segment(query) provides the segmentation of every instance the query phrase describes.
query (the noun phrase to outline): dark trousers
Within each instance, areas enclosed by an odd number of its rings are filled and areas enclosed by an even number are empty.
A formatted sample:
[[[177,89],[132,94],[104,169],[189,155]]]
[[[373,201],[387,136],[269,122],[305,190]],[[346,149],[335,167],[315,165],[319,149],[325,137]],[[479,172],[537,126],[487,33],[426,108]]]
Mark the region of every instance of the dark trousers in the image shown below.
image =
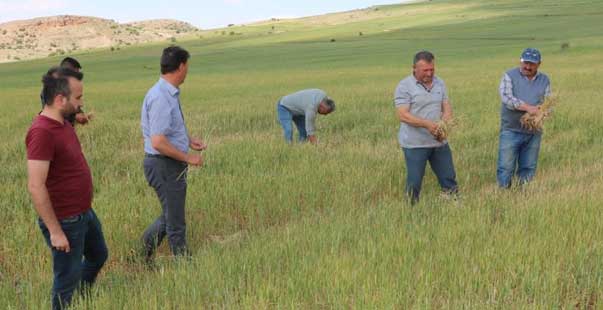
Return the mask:
[[[451,151],[447,143],[443,146],[430,148],[403,148],[407,170],[407,177],[406,192],[413,204],[418,202],[427,161],[429,161],[431,168],[435,174],[443,191],[453,193],[458,192],[456,178]]]
[[[146,155],[144,161],[144,173],[149,185],[154,188],[161,205],[162,211],[158,218],[147,228],[142,237],[146,252],[148,257],[152,256],[156,249],[161,243],[166,235],[173,255],[180,255],[188,254],[186,239],[185,203],[187,184],[186,180],[187,176],[187,164],[167,157],[154,155]]]
[[[101,224],[93,210],[90,209],[79,215],[60,220],[58,220],[69,242],[70,248],[70,252],[68,253],[52,248],[50,240],[50,234],[44,223],[40,219],[38,222],[43,235],[52,253],[53,268],[52,305],[52,309],[64,309],[70,304],[74,292],[77,287],[81,285],[82,289],[88,289],[95,281],[98,274],[108,257],[108,250],[105,242]]]

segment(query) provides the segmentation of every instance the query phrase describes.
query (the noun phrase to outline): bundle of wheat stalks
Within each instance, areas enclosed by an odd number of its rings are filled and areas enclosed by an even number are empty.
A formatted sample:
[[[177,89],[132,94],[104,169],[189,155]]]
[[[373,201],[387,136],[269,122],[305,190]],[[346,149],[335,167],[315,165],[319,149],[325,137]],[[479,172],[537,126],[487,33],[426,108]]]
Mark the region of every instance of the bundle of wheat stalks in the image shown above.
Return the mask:
[[[452,118],[445,120],[441,120],[437,122],[438,127],[436,132],[434,136],[435,136],[436,140],[441,141],[442,141],[446,140],[450,133],[453,128],[458,124],[457,119],[453,118]]]
[[[530,115],[529,113],[525,113],[521,118],[520,121],[523,128],[530,131],[542,131],[544,123],[544,120],[550,116],[552,112],[552,108],[557,102],[557,96],[549,96],[545,98],[543,103],[538,107],[539,111],[534,115]]]

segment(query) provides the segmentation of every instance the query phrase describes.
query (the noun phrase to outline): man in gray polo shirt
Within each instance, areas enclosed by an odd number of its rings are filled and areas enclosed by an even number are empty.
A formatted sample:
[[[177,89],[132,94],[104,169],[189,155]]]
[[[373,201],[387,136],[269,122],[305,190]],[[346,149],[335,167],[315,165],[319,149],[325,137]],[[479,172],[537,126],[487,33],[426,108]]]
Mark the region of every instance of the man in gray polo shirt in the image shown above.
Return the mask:
[[[149,90],[144,99],[141,114],[141,124],[144,141],[145,158],[143,163],[145,176],[150,186],[154,188],[161,204],[162,211],[159,217],[147,228],[142,237],[147,261],[151,260],[156,248],[162,241],[166,235],[173,255],[189,255],[186,241],[185,202],[187,185],[186,180],[186,173],[188,165],[199,166],[203,163],[201,155],[188,153],[189,148],[200,151],[205,149],[206,145],[198,139],[190,137],[186,128],[179,98],[180,91],[179,87],[185,80],[188,70],[189,52],[177,46],[171,46],[163,50],[161,61],[161,76],[158,82]]]
[[[501,101],[501,124],[497,170],[497,182],[500,187],[508,189],[511,185],[512,178],[516,173],[519,178],[519,183],[524,184],[532,180],[535,175],[541,140],[541,132],[534,132],[521,127],[520,119],[526,112],[533,115],[539,112],[538,106],[542,104],[545,97],[550,96],[551,92],[549,79],[545,74],[538,71],[541,61],[541,54],[537,49],[527,48],[522,53],[519,67],[508,70],[503,76],[500,83],[499,90]]]
[[[327,115],[335,110],[335,103],[332,99],[328,98],[326,93],[322,90],[318,89],[305,89],[280,98],[277,104],[277,111],[278,119],[284,131],[285,140],[291,144],[293,135],[291,122],[295,123],[299,134],[299,141],[304,142],[307,138],[313,145],[317,143],[315,132],[315,121],[317,114]]]
[[[434,75],[435,69],[435,58],[433,54],[427,51],[421,51],[415,55],[413,65],[413,74],[400,81],[395,91],[394,102],[400,122],[400,128],[398,137],[400,145],[404,153],[407,168],[406,191],[412,204],[418,202],[427,161],[437,177],[443,192],[448,195],[457,195],[458,189],[451,151],[446,140],[438,140],[438,121],[452,118],[452,109],[448,98],[446,86],[443,81]]]

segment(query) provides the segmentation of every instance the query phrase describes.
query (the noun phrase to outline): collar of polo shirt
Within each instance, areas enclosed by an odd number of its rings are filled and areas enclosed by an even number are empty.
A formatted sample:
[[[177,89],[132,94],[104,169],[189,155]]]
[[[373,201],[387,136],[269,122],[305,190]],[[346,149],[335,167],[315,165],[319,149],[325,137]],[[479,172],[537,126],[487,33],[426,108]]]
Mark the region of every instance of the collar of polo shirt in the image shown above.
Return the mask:
[[[420,81],[416,79],[416,78],[413,73],[413,79],[414,79],[416,84],[422,86],[427,92],[431,92],[436,82],[436,78],[434,75],[432,82],[431,87],[428,88],[427,86]]]

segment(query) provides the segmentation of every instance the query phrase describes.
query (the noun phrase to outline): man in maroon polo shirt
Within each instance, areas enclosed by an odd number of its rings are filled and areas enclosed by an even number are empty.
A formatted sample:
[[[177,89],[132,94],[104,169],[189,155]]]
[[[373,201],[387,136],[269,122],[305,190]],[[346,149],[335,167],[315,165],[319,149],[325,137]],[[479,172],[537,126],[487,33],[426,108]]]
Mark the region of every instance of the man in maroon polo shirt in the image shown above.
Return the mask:
[[[83,88],[82,80],[83,74],[67,69],[60,69],[56,76],[46,74],[43,78],[43,96],[45,100],[43,110],[34,120],[26,136],[28,176],[28,188],[36,211],[39,216],[38,223],[52,254],[54,277],[52,291],[52,309],[62,309],[68,306],[71,301],[74,290],[81,285],[83,289],[90,287],[108,257],[108,253],[100,222],[91,207],[93,191],[91,171],[82,152],[80,143],[70,122],[66,121],[66,117],[80,111],[82,106]]]

